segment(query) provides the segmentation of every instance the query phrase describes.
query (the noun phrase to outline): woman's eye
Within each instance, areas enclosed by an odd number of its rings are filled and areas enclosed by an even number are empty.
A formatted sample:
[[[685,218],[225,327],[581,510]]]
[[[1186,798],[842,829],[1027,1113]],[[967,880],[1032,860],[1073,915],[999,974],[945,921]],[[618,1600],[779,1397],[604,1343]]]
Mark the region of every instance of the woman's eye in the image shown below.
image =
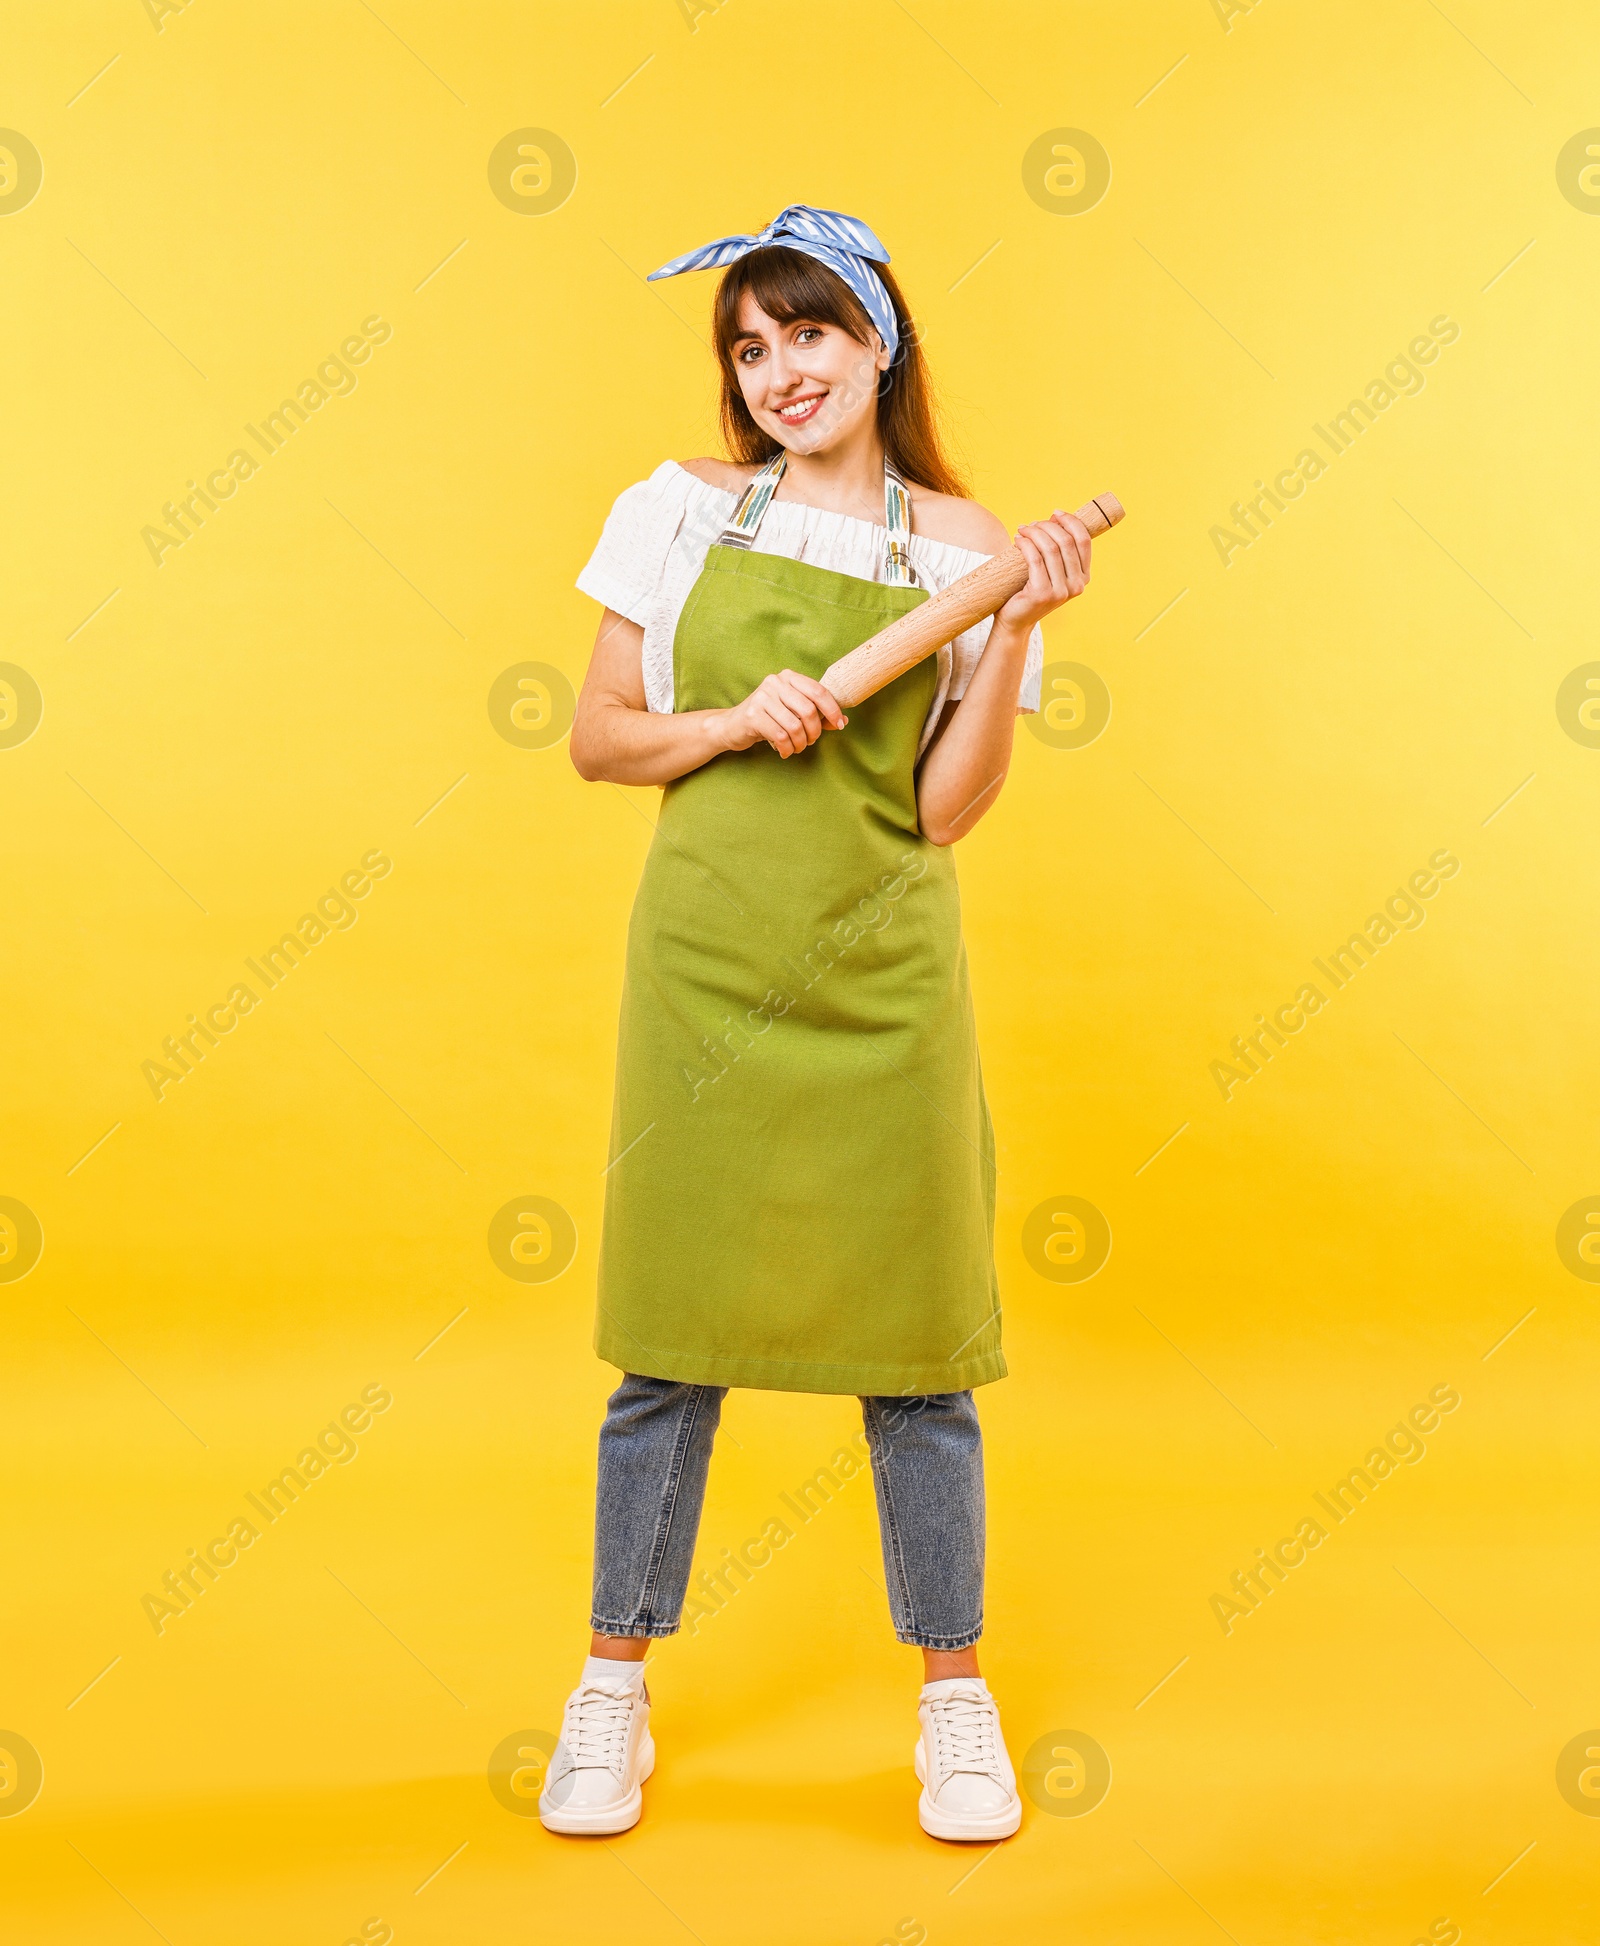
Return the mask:
[[[740,362],[748,364],[761,355],[761,346],[749,346],[739,354]]]
[[[797,342],[804,342],[814,339],[819,338],[822,334],[819,328],[811,327],[803,327],[797,335]]]

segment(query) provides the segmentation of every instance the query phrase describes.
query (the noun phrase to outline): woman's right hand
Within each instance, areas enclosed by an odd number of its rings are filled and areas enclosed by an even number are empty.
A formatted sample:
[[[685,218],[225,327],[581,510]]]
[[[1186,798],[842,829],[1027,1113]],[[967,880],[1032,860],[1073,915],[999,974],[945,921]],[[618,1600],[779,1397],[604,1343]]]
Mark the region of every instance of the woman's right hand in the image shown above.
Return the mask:
[[[764,740],[784,758],[802,751],[818,740],[824,727],[843,729],[848,721],[836,699],[820,682],[789,669],[767,676],[743,702],[724,712],[722,742],[729,751],[745,750]]]

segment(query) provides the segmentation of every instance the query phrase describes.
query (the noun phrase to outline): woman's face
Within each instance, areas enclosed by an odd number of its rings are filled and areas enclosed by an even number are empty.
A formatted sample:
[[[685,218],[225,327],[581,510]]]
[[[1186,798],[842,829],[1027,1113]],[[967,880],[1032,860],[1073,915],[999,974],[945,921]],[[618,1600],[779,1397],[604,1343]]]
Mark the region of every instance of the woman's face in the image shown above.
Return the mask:
[[[743,296],[733,358],[744,401],[756,423],[786,450],[799,455],[819,454],[845,441],[875,414],[879,373],[889,365],[889,355],[875,332],[871,350],[839,326],[800,320],[785,324],[767,315],[749,294]]]

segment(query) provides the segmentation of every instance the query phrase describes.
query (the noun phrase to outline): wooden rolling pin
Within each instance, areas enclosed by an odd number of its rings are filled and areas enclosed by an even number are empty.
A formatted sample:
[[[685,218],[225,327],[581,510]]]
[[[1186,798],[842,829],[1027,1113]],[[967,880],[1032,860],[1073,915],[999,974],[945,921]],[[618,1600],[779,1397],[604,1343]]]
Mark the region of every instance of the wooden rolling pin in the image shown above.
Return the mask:
[[[820,680],[844,708],[852,708],[985,617],[991,616],[1027,583],[1028,566],[1020,548],[1015,546],[973,569],[829,666]],[[1126,511],[1114,495],[1104,492],[1076,512],[1094,538],[1123,520]]]

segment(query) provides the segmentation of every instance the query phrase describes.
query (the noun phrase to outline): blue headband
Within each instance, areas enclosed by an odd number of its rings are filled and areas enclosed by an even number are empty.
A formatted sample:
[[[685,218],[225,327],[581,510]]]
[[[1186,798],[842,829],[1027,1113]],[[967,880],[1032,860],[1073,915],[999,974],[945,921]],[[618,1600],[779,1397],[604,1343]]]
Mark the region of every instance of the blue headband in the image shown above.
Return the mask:
[[[710,242],[671,260],[649,275],[650,282],[691,271],[726,266],[758,249],[781,246],[806,254],[834,271],[861,302],[893,358],[898,348],[899,334],[892,302],[872,263],[889,263],[889,253],[866,224],[846,214],[805,205],[790,205],[757,234],[735,234]]]

